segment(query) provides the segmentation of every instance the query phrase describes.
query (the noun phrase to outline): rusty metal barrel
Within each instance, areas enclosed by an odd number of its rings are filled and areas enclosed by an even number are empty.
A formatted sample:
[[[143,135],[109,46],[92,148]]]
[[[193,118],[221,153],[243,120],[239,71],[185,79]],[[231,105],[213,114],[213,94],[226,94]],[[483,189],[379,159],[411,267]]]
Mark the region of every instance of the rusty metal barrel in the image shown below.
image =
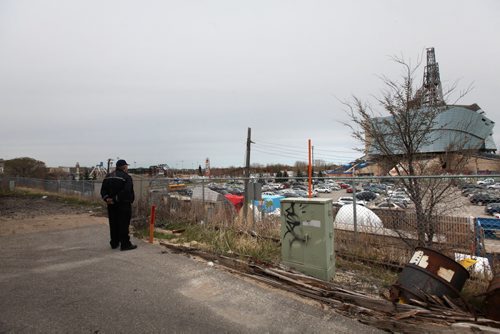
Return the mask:
[[[484,306],[484,312],[487,317],[496,321],[500,321],[500,275],[497,275],[492,279],[485,295]]]
[[[400,274],[397,281],[391,288],[391,297],[393,301],[400,301],[408,303],[412,299],[422,301],[426,301],[428,295],[440,297],[447,296],[453,298],[459,298],[460,292],[469,276],[469,272],[460,264],[454,260],[432,249],[421,247],[417,247],[410,261],[404,268]]]

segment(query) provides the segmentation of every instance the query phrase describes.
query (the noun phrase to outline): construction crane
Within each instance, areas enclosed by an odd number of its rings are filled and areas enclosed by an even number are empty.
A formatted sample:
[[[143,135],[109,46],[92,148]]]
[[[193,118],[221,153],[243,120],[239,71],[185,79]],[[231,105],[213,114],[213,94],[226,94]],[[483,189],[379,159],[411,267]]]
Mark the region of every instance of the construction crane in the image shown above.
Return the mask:
[[[439,105],[444,105],[444,101],[442,87],[440,78],[439,67],[438,63],[436,62],[435,51],[433,47],[425,49],[427,50],[427,63],[424,69],[423,86],[423,104],[426,105],[436,106]]]

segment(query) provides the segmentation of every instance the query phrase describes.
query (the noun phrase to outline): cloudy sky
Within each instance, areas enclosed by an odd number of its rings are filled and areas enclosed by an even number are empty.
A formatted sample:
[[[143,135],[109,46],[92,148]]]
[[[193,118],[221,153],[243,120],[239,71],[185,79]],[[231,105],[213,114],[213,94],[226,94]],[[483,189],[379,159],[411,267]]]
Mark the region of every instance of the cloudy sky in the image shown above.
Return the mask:
[[[156,1],[98,0],[73,1],[0,0],[0,159],[28,156],[41,160],[50,166],[94,165],[109,158],[123,158],[136,167],[162,163],[179,168],[198,167],[208,156],[212,166],[244,166],[247,128],[252,128],[252,163],[291,163],[307,160],[307,140],[313,140],[315,158],[335,163],[345,163],[360,155],[352,149],[362,146],[352,139],[347,128],[340,123],[345,117],[341,101],[355,95],[367,101],[382,89],[379,74],[397,79],[401,69],[390,60],[390,56],[401,55],[415,63],[428,47],[434,47],[445,88],[457,81],[462,90],[472,83],[475,89],[462,100],[461,104],[479,103],[488,117],[500,124],[500,18],[500,0],[473,1],[451,0],[429,1],[363,0],[356,1],[272,0],[200,0]],[[500,146],[500,131],[497,127],[494,134],[495,143]]]

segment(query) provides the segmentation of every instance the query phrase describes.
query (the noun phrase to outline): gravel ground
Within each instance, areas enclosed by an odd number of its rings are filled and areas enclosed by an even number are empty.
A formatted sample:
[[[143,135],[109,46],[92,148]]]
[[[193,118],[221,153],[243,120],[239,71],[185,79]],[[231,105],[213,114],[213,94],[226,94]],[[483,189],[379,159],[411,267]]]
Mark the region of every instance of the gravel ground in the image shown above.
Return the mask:
[[[107,224],[106,215],[104,211],[104,207],[92,205],[86,205],[69,202],[53,196],[44,197],[40,196],[0,196],[0,236],[4,236],[53,230],[58,230],[86,226],[94,224]],[[387,288],[387,283],[381,278],[372,277],[368,273],[372,270],[367,266],[358,264],[356,270],[342,266],[336,269],[334,282],[340,284],[345,288],[355,291],[361,291],[368,295],[378,296]],[[388,273],[395,280],[396,274]]]
[[[96,218],[106,217],[104,206],[94,204],[90,205],[62,199],[54,196],[29,195],[7,196],[0,196],[0,235],[10,235],[40,231],[51,229],[61,229],[65,228],[83,226],[97,222]],[[336,269],[334,281],[354,291],[363,291],[366,295],[377,296],[386,290],[388,282],[396,279],[397,274],[391,273],[381,274],[380,278],[373,277],[370,273],[372,268],[358,264],[355,270],[350,267],[341,266]],[[456,215],[465,216],[484,216],[484,206],[478,206],[470,204],[466,197],[457,194],[455,201],[460,209],[455,210]],[[332,198],[336,202],[340,196],[353,196],[340,189],[329,194],[320,194],[320,197]],[[99,222],[106,223],[106,219]]]

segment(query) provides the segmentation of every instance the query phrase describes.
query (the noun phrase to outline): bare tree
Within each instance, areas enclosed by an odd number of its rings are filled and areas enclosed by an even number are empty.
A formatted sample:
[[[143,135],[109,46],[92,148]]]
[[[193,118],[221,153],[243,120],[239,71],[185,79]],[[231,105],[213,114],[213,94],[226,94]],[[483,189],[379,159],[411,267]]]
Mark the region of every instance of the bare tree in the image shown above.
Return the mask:
[[[436,160],[436,154],[428,153],[425,149],[440,139],[440,136],[447,126],[438,121],[440,114],[447,110],[446,99],[454,90],[455,86],[441,94],[439,99],[429,98],[426,85],[418,87],[415,82],[415,75],[420,66],[420,62],[413,66],[402,58],[393,57],[393,61],[402,67],[403,71],[400,81],[381,76],[383,87],[380,97],[375,97],[379,110],[355,96],[352,100],[344,103],[350,121],[342,123],[351,129],[353,137],[364,144],[364,153],[380,166],[385,175],[391,170],[395,171],[415,206],[417,243],[426,246],[432,245],[437,231],[436,218],[450,207],[450,199],[455,190],[449,178],[417,178],[419,176],[461,172],[468,159],[467,153],[470,149],[465,150],[465,136],[459,136],[447,146],[448,152],[442,152]],[[460,98],[467,93],[469,89],[460,93]]]

